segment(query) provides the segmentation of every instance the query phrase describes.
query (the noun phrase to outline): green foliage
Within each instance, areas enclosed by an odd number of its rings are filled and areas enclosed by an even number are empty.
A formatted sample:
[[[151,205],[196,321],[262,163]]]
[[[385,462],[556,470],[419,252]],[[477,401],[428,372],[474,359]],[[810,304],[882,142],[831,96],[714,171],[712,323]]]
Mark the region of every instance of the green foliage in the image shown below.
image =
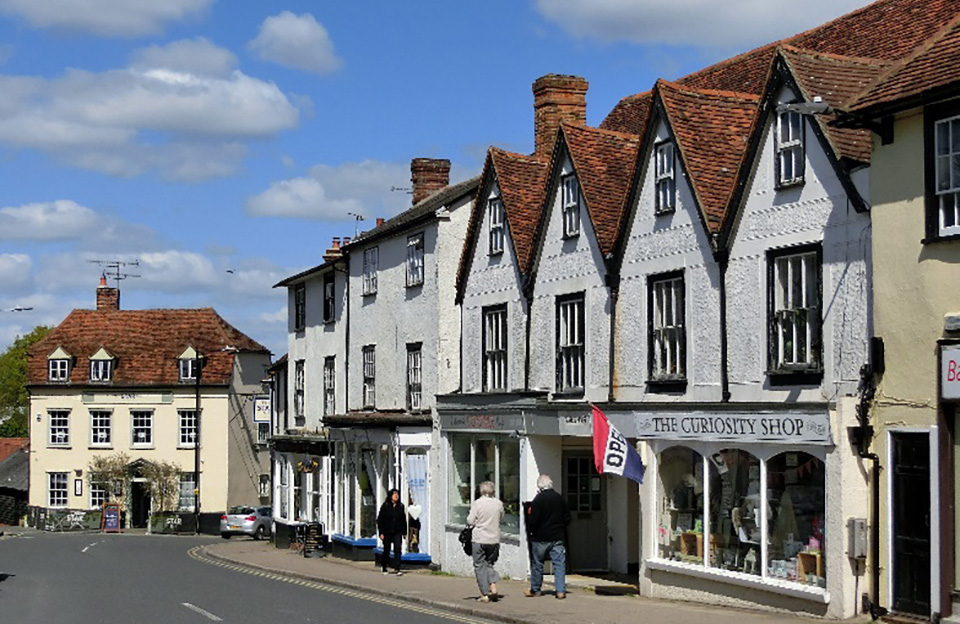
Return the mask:
[[[94,484],[107,484],[107,502],[115,502],[119,504],[122,510],[126,508],[125,501],[127,491],[131,477],[129,469],[130,457],[122,452],[111,455],[102,455],[94,456],[88,465],[87,476],[90,487]]]
[[[43,338],[51,331],[51,327],[37,326],[29,334],[17,338],[9,348],[0,355],[0,421],[0,437],[29,437],[28,416],[27,371],[27,351],[37,342]]]
[[[151,493],[151,500],[156,512],[161,513],[176,510],[179,502],[179,482],[180,468],[176,463],[165,461],[153,461],[144,463],[142,470],[143,476],[148,479]]]

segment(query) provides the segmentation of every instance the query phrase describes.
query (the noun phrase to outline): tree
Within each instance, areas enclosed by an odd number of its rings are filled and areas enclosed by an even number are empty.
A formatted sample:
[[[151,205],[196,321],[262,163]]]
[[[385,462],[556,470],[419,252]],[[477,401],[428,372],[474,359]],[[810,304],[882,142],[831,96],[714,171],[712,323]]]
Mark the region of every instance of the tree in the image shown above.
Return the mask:
[[[179,502],[179,482],[180,468],[176,463],[165,461],[152,461],[144,464],[142,471],[143,476],[149,481],[152,503],[156,512],[162,513],[176,510]]]
[[[105,488],[108,502],[118,502],[122,510],[126,508],[126,492],[131,479],[130,470],[131,459],[123,451],[112,455],[100,455],[93,457],[88,466],[87,472],[88,482],[91,488],[95,485]]]
[[[12,345],[0,355],[0,437],[29,437],[27,379],[27,351],[50,332],[52,328],[45,326],[37,326],[29,334],[16,338]]]

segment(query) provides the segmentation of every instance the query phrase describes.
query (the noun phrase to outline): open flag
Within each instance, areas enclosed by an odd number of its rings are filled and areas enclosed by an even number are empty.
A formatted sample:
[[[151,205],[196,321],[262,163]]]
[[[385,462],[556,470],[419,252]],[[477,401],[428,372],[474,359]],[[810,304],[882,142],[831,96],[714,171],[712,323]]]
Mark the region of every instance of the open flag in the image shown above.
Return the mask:
[[[645,468],[638,453],[617,430],[598,407],[593,406],[592,410],[593,432],[593,447],[596,470],[599,474],[612,473],[642,483]]]

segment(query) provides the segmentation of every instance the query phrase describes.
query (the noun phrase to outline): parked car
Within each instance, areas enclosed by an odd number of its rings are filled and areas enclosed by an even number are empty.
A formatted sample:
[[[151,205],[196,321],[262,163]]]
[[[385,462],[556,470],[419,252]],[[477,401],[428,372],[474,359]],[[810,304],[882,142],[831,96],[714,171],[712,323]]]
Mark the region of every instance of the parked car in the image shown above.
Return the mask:
[[[268,507],[234,506],[227,513],[221,516],[220,523],[220,532],[223,539],[228,539],[233,535],[251,535],[256,541],[272,533],[272,508]]]

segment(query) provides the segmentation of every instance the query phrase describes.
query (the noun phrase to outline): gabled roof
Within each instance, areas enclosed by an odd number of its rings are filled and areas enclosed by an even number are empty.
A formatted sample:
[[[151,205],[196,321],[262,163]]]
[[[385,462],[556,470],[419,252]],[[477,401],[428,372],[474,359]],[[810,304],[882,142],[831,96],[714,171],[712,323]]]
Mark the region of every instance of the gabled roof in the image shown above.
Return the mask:
[[[0,455],[0,490],[8,489],[26,492],[29,486],[29,443],[16,448],[6,457]],[[22,440],[18,438],[13,440]]]
[[[601,252],[605,257],[613,252],[622,223],[626,197],[633,179],[634,167],[639,147],[639,136],[573,124],[563,124],[560,131],[576,172],[588,214],[594,229]],[[554,162],[554,176],[560,163]],[[544,198],[546,206],[551,203],[551,198]]]
[[[206,357],[201,377],[204,384],[223,385],[229,383],[233,369],[234,351],[245,352],[270,353],[266,348],[229,324],[211,308],[194,309],[111,310],[107,311],[75,309],[54,329],[30,349],[28,360],[28,380],[31,385],[47,384],[47,355],[58,348],[63,348],[75,358],[70,377],[72,384],[89,384],[89,358],[103,346],[117,359],[111,386],[176,385],[180,382],[177,357],[191,346]]]
[[[694,90],[664,81],[657,81],[656,92],[669,125],[705,223],[712,234],[718,232],[726,217],[733,191],[741,174],[741,168],[758,113],[759,97],[751,94],[711,90]]]
[[[29,438],[6,438],[0,437],[0,461],[2,461],[11,455],[15,452],[29,447]]]
[[[933,37],[917,48],[914,52],[891,67],[860,95],[848,103],[848,110],[859,113],[870,113],[880,110],[894,111],[911,107],[920,103],[923,94],[951,87],[956,91],[960,81],[960,13]]]
[[[804,101],[811,102],[818,97],[835,109],[845,109],[849,101],[880,75],[891,63],[886,60],[843,56],[801,49],[785,44],[778,51],[801,91]],[[869,130],[841,128],[829,125],[835,115],[814,115],[810,119],[821,126],[837,158],[845,158],[862,163],[870,162],[871,138]]]
[[[647,91],[639,94],[627,96],[621,99],[598,127],[602,129],[643,135],[650,117],[653,98],[653,91]]]

